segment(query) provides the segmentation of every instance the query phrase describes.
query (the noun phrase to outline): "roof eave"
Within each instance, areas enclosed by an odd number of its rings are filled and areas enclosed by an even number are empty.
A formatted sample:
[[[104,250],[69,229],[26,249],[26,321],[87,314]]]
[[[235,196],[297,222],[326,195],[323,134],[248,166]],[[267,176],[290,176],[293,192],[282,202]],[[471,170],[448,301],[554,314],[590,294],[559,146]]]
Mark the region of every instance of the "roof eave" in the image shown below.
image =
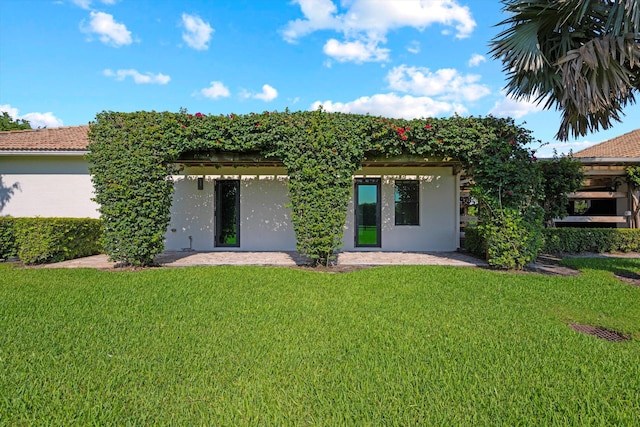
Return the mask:
[[[587,163],[600,164],[598,163],[610,164],[614,163],[619,164],[640,163],[640,157],[574,157],[572,158],[579,161],[582,163]]]
[[[0,156],[84,156],[90,152],[87,150],[0,150]]]

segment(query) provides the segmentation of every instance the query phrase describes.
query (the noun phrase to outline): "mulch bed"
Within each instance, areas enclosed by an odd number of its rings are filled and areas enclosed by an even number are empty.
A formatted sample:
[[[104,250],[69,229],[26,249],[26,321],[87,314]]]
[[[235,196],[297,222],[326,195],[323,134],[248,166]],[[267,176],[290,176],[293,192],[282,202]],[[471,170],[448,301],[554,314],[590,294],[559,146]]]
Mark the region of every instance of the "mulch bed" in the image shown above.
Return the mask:
[[[614,274],[616,278],[630,285],[640,287],[640,274],[628,271],[618,271],[614,273]]]

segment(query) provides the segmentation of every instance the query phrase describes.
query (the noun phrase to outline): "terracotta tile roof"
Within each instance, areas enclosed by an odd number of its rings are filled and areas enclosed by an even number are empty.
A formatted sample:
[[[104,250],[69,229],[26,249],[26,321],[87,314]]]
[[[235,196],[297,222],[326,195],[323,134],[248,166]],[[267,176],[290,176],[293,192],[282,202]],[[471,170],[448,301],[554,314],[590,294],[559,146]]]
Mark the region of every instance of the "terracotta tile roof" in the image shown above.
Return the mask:
[[[52,128],[10,131],[4,131],[0,132],[0,151],[85,151],[88,144],[88,125],[83,126],[75,126]]]
[[[577,158],[640,158],[640,129],[635,130],[614,138],[608,140],[574,153],[573,156]]]

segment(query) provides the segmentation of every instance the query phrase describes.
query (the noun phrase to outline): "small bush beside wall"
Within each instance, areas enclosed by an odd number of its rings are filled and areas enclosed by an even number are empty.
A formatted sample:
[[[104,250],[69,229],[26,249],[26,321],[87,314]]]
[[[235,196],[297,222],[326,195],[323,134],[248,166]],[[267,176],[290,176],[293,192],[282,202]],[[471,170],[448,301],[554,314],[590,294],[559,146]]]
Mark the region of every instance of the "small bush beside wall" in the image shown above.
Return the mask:
[[[86,218],[20,218],[2,217],[0,221],[0,254],[4,259],[16,255],[26,264],[37,264],[61,261],[85,256],[94,255],[102,252],[101,238],[102,234],[101,220]]]
[[[571,253],[592,252],[596,253],[622,251],[623,252],[640,251],[640,229],[612,228],[551,228],[544,230],[545,243],[542,250],[548,253]]]
[[[465,228],[465,249],[472,254],[485,258],[491,267],[501,269],[522,269],[530,262],[535,259],[542,245],[542,226],[539,215],[535,218],[536,212],[532,212],[532,220],[528,221],[515,209],[492,210],[493,217],[490,221],[474,226]]]
[[[0,217],[0,259],[6,259],[11,258],[17,256],[17,249],[15,235],[15,223],[14,218],[10,217]]]

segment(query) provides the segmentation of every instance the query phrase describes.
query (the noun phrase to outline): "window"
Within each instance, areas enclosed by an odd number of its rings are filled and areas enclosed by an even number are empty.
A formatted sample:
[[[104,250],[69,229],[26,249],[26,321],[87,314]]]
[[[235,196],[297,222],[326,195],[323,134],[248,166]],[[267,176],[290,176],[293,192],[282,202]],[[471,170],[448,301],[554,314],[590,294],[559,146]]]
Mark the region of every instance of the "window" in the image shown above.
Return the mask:
[[[217,180],[215,188],[215,196],[216,198],[215,211],[216,230],[215,243],[217,247],[240,247],[240,232],[239,228],[240,220],[240,196],[239,198],[240,186],[238,180]]]
[[[419,181],[395,181],[395,225],[419,225]]]

